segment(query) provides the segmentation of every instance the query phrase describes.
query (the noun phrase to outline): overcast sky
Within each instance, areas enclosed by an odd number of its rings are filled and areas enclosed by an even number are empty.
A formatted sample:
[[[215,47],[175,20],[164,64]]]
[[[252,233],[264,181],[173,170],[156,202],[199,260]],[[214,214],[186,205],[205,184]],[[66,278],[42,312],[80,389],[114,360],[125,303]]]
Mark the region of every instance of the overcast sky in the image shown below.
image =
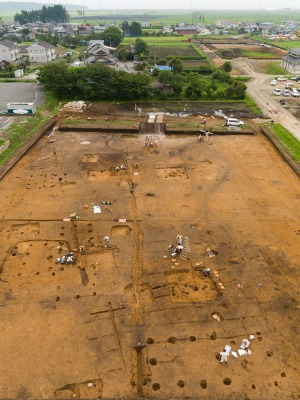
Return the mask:
[[[86,4],[91,9],[193,9],[197,10],[210,9],[272,9],[289,8],[300,9],[300,0],[255,0],[251,1],[231,0],[212,0],[205,2],[202,0],[90,0],[82,1],[72,1],[78,4]]]
[[[300,0],[255,0],[251,1],[233,0],[210,0],[206,2],[202,0],[25,0],[25,2],[30,1],[41,3],[68,4],[86,5],[90,9],[96,10],[107,9],[111,10],[116,9],[122,10],[127,9],[138,9],[142,10],[161,9],[190,9],[194,10],[217,9],[221,10],[236,9],[234,10],[243,9],[280,9],[285,8],[300,9]],[[8,0],[0,0],[0,4],[3,1],[10,1]]]

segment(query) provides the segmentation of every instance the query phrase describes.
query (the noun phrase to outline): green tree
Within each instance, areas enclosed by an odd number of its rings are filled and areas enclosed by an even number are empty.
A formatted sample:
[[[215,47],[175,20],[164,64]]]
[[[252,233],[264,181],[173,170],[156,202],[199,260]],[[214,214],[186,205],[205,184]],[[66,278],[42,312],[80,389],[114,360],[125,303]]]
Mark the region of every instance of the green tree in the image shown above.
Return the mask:
[[[67,12],[64,6],[60,5],[55,5],[53,6],[43,6],[42,9],[39,14],[40,20],[43,22],[56,22],[60,23],[63,22],[67,22],[69,21],[69,17]]]
[[[158,65],[168,65],[168,63],[167,59],[163,58],[163,59],[158,60]]]
[[[43,6],[41,10],[35,10],[31,11],[21,10],[21,12],[14,15],[14,20],[22,25],[39,20],[43,22],[68,22],[69,18],[68,14],[65,8],[61,5],[55,5],[53,6]]]
[[[209,98],[212,92],[211,83],[209,79],[198,74],[194,73],[189,75],[187,88],[186,89],[186,94],[189,99],[194,100],[200,98],[204,99]]]
[[[158,81],[164,84],[170,85],[173,81],[173,75],[174,75],[172,71],[160,71],[157,78]]]
[[[173,79],[171,82],[171,88],[173,89],[174,93],[176,96],[180,96],[182,92],[187,80],[185,75],[173,73]]]
[[[117,50],[115,54],[118,59],[118,60],[122,61],[126,61],[127,59],[128,52],[123,48],[121,48]]]
[[[122,25],[121,23],[121,28],[123,32],[123,35],[129,35],[130,33],[130,25],[128,21],[123,21]]]
[[[137,38],[135,42],[135,54],[139,55],[144,54],[145,56],[149,52],[147,43],[143,40],[139,38]]]
[[[53,95],[60,99],[64,99],[103,100],[125,100],[123,101],[147,99],[149,93],[149,89],[150,77],[145,74],[131,74],[121,71],[114,70],[101,64],[94,64],[79,68],[73,67],[68,67],[64,61],[59,63],[48,63],[40,68],[39,80],[43,83],[46,89],[52,92]]]
[[[39,18],[39,11],[37,10],[31,11],[21,10],[21,12],[14,15],[14,20],[15,22],[19,22],[22,26],[23,25],[30,22],[34,22],[38,20]]]
[[[94,40],[104,40],[103,33],[100,33],[94,32],[90,35],[88,35],[90,36],[85,39]]]
[[[231,62],[227,61],[219,68],[222,70],[228,73],[230,73],[232,70],[232,66]]]
[[[57,63],[48,63],[40,67],[39,79],[41,83],[43,83],[45,88],[54,94],[58,99],[68,98],[69,88],[70,79],[68,66],[66,62],[61,62]]]
[[[169,66],[173,67],[173,71],[176,73],[181,73],[183,69],[183,67],[182,63],[180,59],[176,57],[172,57],[174,58],[171,58],[169,62]]]
[[[102,39],[104,39],[104,44],[107,46],[117,47],[122,41],[123,40],[123,36],[121,30],[118,28],[113,26],[109,26],[111,27],[106,28],[104,32],[102,34]]]
[[[31,32],[30,31],[27,27],[22,29],[18,32],[25,35],[27,35]]]
[[[236,80],[234,80],[232,84],[226,88],[225,93],[227,98],[236,100],[240,100],[245,98],[245,97],[247,86],[243,83]]]
[[[67,34],[63,36],[60,42],[63,46],[67,47],[74,46],[78,46],[80,45],[80,41],[82,37],[83,36],[79,35],[74,36],[70,34]]]
[[[40,40],[38,41],[43,41],[52,44],[54,46],[55,46],[59,43],[59,39],[58,35],[54,35],[46,33],[42,33],[44,34],[39,34],[38,39]]]
[[[218,68],[211,76],[212,78],[217,80],[221,82],[231,83],[232,81],[232,79],[230,75],[223,70],[219,69]]]
[[[130,25],[130,35],[133,36],[140,36],[142,35],[142,31],[141,24],[139,22],[135,21],[133,21]]]

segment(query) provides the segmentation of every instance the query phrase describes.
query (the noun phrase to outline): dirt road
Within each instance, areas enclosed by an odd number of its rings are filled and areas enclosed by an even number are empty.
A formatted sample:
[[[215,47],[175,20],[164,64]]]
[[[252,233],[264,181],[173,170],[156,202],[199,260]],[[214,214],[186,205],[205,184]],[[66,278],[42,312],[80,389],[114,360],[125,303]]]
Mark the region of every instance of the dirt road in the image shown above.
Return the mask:
[[[283,106],[278,102],[283,96],[274,96],[272,93],[273,87],[270,83],[272,79],[271,75],[259,73],[255,71],[255,65],[256,61],[243,58],[239,58],[232,61],[234,68],[240,71],[244,74],[253,77],[247,84],[248,88],[248,93],[259,106],[267,118],[269,118],[283,125],[287,129],[300,141],[300,121],[296,118]],[[300,104],[300,99],[288,98],[288,101],[285,97],[285,101],[296,105]],[[276,87],[283,89],[285,82],[278,82]]]

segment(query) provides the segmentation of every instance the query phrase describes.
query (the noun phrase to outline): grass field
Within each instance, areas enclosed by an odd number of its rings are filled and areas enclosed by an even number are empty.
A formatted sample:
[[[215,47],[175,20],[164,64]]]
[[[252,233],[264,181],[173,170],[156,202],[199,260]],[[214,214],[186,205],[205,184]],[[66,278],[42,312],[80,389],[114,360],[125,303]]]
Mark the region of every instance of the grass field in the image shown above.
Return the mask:
[[[296,48],[300,47],[300,40],[279,40],[281,41],[270,40],[270,39],[258,36],[257,36],[252,37],[252,38],[263,43],[269,44],[273,46],[275,46],[282,49],[287,50],[290,48]]]
[[[276,123],[274,124],[268,124],[269,129],[278,137],[283,144],[287,151],[291,153],[294,159],[299,163],[300,161],[300,144],[298,140],[286,129],[280,124]]]
[[[265,67],[265,71],[262,72],[272,75],[285,75],[286,73],[286,71],[281,67],[280,67],[279,63],[274,62],[270,63],[272,62],[268,63],[267,63],[263,66]]]

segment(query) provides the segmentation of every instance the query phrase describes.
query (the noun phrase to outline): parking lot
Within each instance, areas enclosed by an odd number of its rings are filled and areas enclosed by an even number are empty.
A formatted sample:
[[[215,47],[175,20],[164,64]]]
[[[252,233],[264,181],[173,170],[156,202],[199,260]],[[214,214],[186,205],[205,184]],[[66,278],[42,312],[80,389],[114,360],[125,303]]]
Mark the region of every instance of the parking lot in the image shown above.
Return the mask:
[[[44,103],[45,99],[44,93],[41,85],[37,85],[33,83],[21,82],[14,82],[8,83],[4,82],[0,82],[0,91],[1,95],[0,100],[0,112],[7,112],[7,102],[35,102],[36,107],[40,107]],[[12,116],[4,115],[0,115],[0,129],[5,127],[9,123],[12,121]]]

